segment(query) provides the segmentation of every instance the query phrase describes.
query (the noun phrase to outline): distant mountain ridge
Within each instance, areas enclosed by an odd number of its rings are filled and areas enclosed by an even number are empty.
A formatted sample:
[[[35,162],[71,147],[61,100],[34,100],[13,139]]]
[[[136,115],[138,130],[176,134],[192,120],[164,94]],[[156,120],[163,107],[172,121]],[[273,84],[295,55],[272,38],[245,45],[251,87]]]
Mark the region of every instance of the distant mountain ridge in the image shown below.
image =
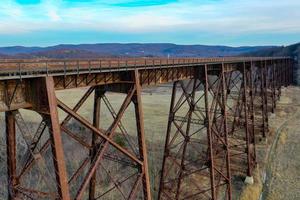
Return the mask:
[[[274,47],[273,47],[269,49],[256,51],[257,52],[249,52],[243,55],[246,56],[262,56],[262,57],[266,56],[270,57],[277,56],[287,56],[293,58],[296,62],[294,66],[293,73],[293,80],[294,84],[298,85],[299,87],[300,83],[300,43],[296,43],[288,46]]]
[[[0,58],[85,58],[108,57],[164,57],[168,56],[173,57],[210,57],[233,56],[266,50],[272,48],[276,48],[276,46],[246,46],[238,47],[220,46],[198,45],[180,45],[168,43],[130,43],[126,44],[114,43],[103,43],[101,44],[81,44],[77,45],[67,44],[62,44],[54,46],[44,47],[26,47],[22,46],[0,47]]]
[[[249,52],[243,55],[252,56],[288,56],[293,57],[299,59],[300,57],[300,43],[295,43],[297,44],[294,44],[287,46],[273,47],[268,49],[255,51],[256,52]]]

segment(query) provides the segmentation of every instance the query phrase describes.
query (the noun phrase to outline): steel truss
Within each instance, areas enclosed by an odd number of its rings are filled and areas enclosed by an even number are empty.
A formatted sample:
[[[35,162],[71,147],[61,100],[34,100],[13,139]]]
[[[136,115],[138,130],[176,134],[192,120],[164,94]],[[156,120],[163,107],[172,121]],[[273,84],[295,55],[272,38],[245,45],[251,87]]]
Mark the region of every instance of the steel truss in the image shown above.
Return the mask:
[[[252,76],[252,66],[248,64],[244,63],[239,67],[239,71],[230,71],[226,73],[227,93],[227,100],[226,104],[228,113],[228,125],[229,143],[231,162],[231,169],[234,174],[252,176],[252,171],[255,166],[256,162],[255,146],[254,123],[253,91]]]
[[[104,87],[91,87],[78,102],[76,106],[72,109],[56,98],[52,77],[43,78],[39,79],[33,92],[35,96],[33,100],[35,104],[33,110],[39,113],[43,119],[35,134],[32,134],[28,126],[19,111],[6,112],[7,129],[8,163],[8,169],[10,199],[92,199],[105,199],[109,198],[126,199],[151,199],[150,186],[144,131],[143,116],[141,101],[141,89],[138,72],[134,70],[126,86],[128,94],[117,113],[105,95],[106,91]],[[129,135],[121,121],[124,114],[131,102],[135,110],[136,136]],[[20,161],[22,166],[19,171],[16,166],[16,150],[15,121],[28,148]],[[91,123],[77,112],[94,91],[94,102],[93,123]],[[73,140],[78,146],[78,151],[87,152],[85,156],[68,158],[68,154],[63,152],[62,137],[68,140]],[[100,110],[101,100],[109,110],[113,119],[111,125],[105,130],[100,127]],[[29,185],[21,180],[32,173],[37,173],[41,182],[37,185]],[[57,115],[58,108],[66,112],[67,116],[60,124]],[[74,120],[81,131],[87,129],[86,134],[91,134],[91,138],[74,130]],[[81,161],[74,164],[79,167],[70,170],[75,158]],[[47,126],[49,130],[49,137],[45,139],[46,130]],[[49,162],[49,154],[53,161],[53,167]],[[48,154],[49,149],[53,152]]]
[[[171,102],[164,157],[160,184],[159,199],[217,199],[220,190],[226,193],[226,198],[231,199],[231,193],[230,168],[229,152],[226,111],[226,88],[225,71],[223,65],[221,73],[216,73],[206,65],[204,71],[197,71],[197,78],[190,80],[186,85],[182,81],[174,83]],[[178,87],[180,85],[181,95],[177,98]]]
[[[231,199],[231,175],[238,175],[251,176],[256,165],[256,151],[255,144],[260,140],[267,137],[269,112],[274,112],[280,93],[281,87],[291,84],[291,63],[280,63],[263,61],[242,63],[233,71],[229,65],[222,64],[222,66],[206,65],[204,71],[195,70],[196,78],[189,81],[189,83],[179,82],[174,82],[171,102],[168,125],[160,183],[159,199]],[[197,127],[191,130],[191,123]]]
[[[72,109],[56,97],[53,77],[34,78],[25,92],[30,93],[28,109],[39,114],[41,121],[34,133],[20,110],[5,111],[7,152],[8,196],[9,200],[24,199],[60,199],[64,200],[75,199],[151,199],[150,184],[145,140],[140,80],[149,81],[150,76],[143,76],[136,69],[122,76],[122,82],[99,86],[92,85]],[[232,199],[231,178],[235,175],[251,176],[256,164],[256,142],[268,136],[268,114],[274,111],[281,94],[281,88],[292,83],[292,70],[293,64],[290,59],[275,61],[269,61],[242,62],[234,66],[227,63],[217,64],[207,64],[201,67],[193,66],[189,72],[190,80],[176,79],[173,86],[159,190],[159,199]],[[94,94],[93,116],[91,122],[80,113],[80,109],[92,94]],[[107,95],[108,91],[126,93],[125,99],[117,111]],[[132,104],[136,133],[129,133],[122,121],[129,113]],[[107,126],[107,119],[100,114],[103,109],[107,110],[112,118]],[[58,117],[58,110],[63,111],[67,116],[60,121]],[[7,95],[8,105],[17,90],[15,88],[12,93]],[[21,138],[23,147],[17,145],[16,138]],[[67,148],[72,144],[72,149]]]

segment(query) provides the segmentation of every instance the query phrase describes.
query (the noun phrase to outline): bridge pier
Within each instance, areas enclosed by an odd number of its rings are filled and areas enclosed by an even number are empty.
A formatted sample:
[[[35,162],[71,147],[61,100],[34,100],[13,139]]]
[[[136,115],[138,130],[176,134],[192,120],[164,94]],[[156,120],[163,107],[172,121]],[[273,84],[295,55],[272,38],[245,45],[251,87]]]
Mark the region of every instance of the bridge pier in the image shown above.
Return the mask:
[[[11,179],[9,182],[9,186],[14,186],[9,190],[10,192],[9,199],[30,198],[44,198],[49,197],[70,200],[69,192],[69,188],[67,180],[67,174],[65,166],[64,154],[62,146],[61,134],[59,125],[56,99],[53,80],[52,77],[34,79],[31,89],[33,110],[38,112],[43,117],[42,121],[34,135],[27,125],[21,114],[18,110],[11,111],[7,111],[7,115],[8,145],[8,158],[9,178]],[[24,152],[20,152],[23,157],[17,162],[15,127],[16,122],[20,135],[18,137],[22,138],[27,148]],[[44,185],[47,189],[47,192],[43,192],[38,188],[34,188],[33,185],[42,184],[40,183],[34,183],[26,181],[26,176],[30,173],[36,173],[36,176],[42,177]],[[42,154],[44,153],[50,145],[52,151],[51,155],[53,162],[53,169],[56,180],[52,179],[53,174],[50,174],[48,164]],[[40,141],[46,126],[49,128],[49,139],[41,146]],[[16,162],[19,166],[17,171]],[[43,188],[43,184],[39,186]],[[33,167],[37,167],[34,170]]]
[[[243,63],[239,66],[237,71],[231,71],[227,72],[226,78],[227,86],[227,98],[226,105],[228,108],[228,114],[229,148],[231,152],[231,169],[233,175],[242,175],[251,177],[253,169],[256,164],[255,146],[254,131],[254,120],[253,97],[252,69],[251,63]]]
[[[98,192],[96,192],[97,178],[97,171],[106,172],[112,187],[102,194],[107,195],[111,192],[116,193],[115,187],[120,193],[120,197],[128,199],[134,199],[139,198],[151,200],[150,182],[148,172],[147,153],[145,141],[143,115],[141,97],[141,86],[139,82],[139,74],[137,70],[130,74],[126,88],[127,96],[117,114],[105,96],[105,92],[114,89],[118,91],[120,87],[108,87],[109,89],[100,86],[90,88],[79,101],[73,109],[70,108],[61,101],[56,99],[52,77],[38,78],[32,82],[31,95],[32,110],[40,114],[43,119],[36,133],[32,135],[29,130],[24,119],[19,111],[7,111],[6,113],[8,160],[8,186],[10,193],[9,198],[13,199],[17,198],[16,193],[22,198],[29,197],[41,199],[56,196],[56,198],[66,200],[73,198],[78,199],[85,199],[86,189],[89,189],[89,199],[101,198],[98,182]],[[71,160],[68,157],[64,158],[63,146],[61,136],[61,131],[82,146],[86,148],[90,149],[90,154],[73,173],[67,173],[66,165]],[[26,174],[34,172],[36,165],[39,171],[43,169],[49,172],[54,171],[56,176],[55,185],[50,182],[44,184],[49,186],[48,192],[44,192],[38,185],[28,189],[24,184],[17,185],[17,179],[25,179]],[[21,166],[23,166],[19,175],[17,175],[16,168],[15,123],[15,119],[28,147],[28,154],[23,155]],[[137,142],[133,145],[130,137],[121,122],[123,116],[131,101],[133,104],[135,112],[136,130],[137,130],[136,137]],[[125,174],[114,178],[109,169],[104,168],[104,160],[109,160],[130,167],[135,173],[128,176]],[[74,119],[80,124],[88,129],[92,132],[92,143],[89,145],[73,131],[69,129],[68,122],[72,119]],[[89,122],[77,112],[94,90],[95,92],[94,103],[93,124]],[[100,128],[100,107],[102,98],[111,113],[114,120],[107,130]],[[52,151],[51,156],[53,159],[53,168],[46,166],[47,160],[45,153],[50,146]],[[57,109],[59,108],[67,113],[67,117],[59,124]],[[70,194],[69,188],[74,187],[74,181],[80,177],[83,180],[77,191],[72,190]],[[49,129],[49,138],[43,143],[40,141],[47,125]],[[51,174],[42,172],[40,175],[45,182],[50,181],[49,177]],[[122,132],[117,132],[117,128]],[[86,175],[83,170],[87,170]],[[54,188],[50,185],[58,187]],[[18,186],[17,190],[14,188]],[[125,172],[119,172],[121,174]]]
[[[226,93],[225,72],[223,67],[221,72],[214,72],[214,66],[205,65],[205,69],[194,71],[194,78],[185,83],[182,81],[176,81],[173,86],[172,96],[169,117],[162,169],[160,182],[159,199],[216,199],[220,196],[224,195],[227,199],[231,199],[231,188],[230,159],[227,128]],[[177,94],[180,91],[182,92],[178,97]],[[215,79],[210,76],[214,75]]]
[[[148,172],[148,166],[144,132],[143,115],[141,101],[141,87],[139,81],[139,76],[138,71],[134,71],[130,77],[131,79],[127,86],[125,86],[123,91],[128,93],[117,114],[104,93],[111,90],[120,91],[118,86],[108,87],[96,87],[95,89],[94,116],[93,125],[78,114],[74,112],[66,105],[63,102],[59,101],[58,106],[64,111],[77,120],[80,124],[89,129],[93,132],[94,137],[92,141],[92,149],[91,163],[87,173],[84,177],[75,196],[75,199],[83,199],[86,190],[89,184],[89,199],[101,198],[105,198],[105,194],[109,196],[109,192],[115,193],[119,191],[119,197],[115,198],[135,199],[136,198],[151,199],[150,184]],[[135,116],[137,135],[137,147],[132,146],[130,137],[121,122],[125,112],[131,102],[133,102],[135,110]],[[132,169],[137,169],[137,171],[129,176],[125,174],[119,177],[114,177],[114,174],[110,174],[111,169],[106,168],[104,165],[104,160],[108,160],[126,165]],[[113,121],[107,130],[100,128],[100,99],[103,99],[103,101],[108,108],[112,115]],[[112,184],[112,188],[102,192],[104,194],[96,194],[97,171],[106,172],[107,176]],[[119,128],[120,133],[116,132]]]
[[[205,68],[207,73],[201,71],[195,70],[195,79],[191,79],[188,84],[178,81],[174,83],[173,87],[167,132],[162,170],[160,182],[159,199],[185,199],[193,197],[217,199],[220,194],[220,179],[225,179],[221,185],[226,185],[227,189],[223,190],[223,194],[229,199],[231,198],[230,179],[232,175],[239,175],[243,174],[249,180],[253,175],[253,170],[256,165],[256,139],[261,132],[263,138],[267,138],[268,124],[268,113],[274,111],[276,103],[276,84],[274,80],[276,75],[272,62],[269,66],[265,60],[255,64],[251,62],[249,63],[244,62],[237,66],[235,70],[231,70],[230,65],[226,64],[217,67],[208,65]],[[210,189],[204,189],[203,185],[197,186],[193,190],[191,186],[193,181],[189,176],[201,176],[197,173],[204,171],[203,165],[210,169],[206,176],[211,178],[208,182],[204,177],[204,185],[209,182],[211,185]],[[203,158],[202,163],[197,160],[191,160],[189,148],[193,148],[193,142],[203,148],[207,148],[207,157]],[[205,117],[198,119],[199,123],[197,125],[202,131],[190,133],[190,126],[197,121],[192,117],[200,110]],[[205,128],[208,139],[203,141],[202,134]],[[203,97],[197,98],[194,96],[203,90]],[[227,166],[222,166],[223,171],[217,170],[221,162]],[[188,112],[181,118],[182,112],[179,112],[180,108]],[[181,96],[177,97],[178,89],[179,85],[182,92]],[[183,187],[187,182],[191,182],[188,189]],[[203,100],[202,105],[208,106],[201,109],[201,100]],[[193,138],[197,133],[199,138]],[[201,152],[196,157],[201,158]],[[187,166],[194,162],[194,166]],[[225,160],[219,161],[222,156]]]

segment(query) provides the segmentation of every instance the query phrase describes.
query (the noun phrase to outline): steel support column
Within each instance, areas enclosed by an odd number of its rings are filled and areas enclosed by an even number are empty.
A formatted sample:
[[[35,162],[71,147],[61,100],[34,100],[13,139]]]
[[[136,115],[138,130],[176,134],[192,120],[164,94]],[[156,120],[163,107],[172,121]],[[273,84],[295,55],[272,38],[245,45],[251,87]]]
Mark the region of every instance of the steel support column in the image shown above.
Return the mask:
[[[277,82],[277,93],[278,91],[277,95],[277,99],[280,100],[281,93],[282,81],[283,64],[283,63],[280,59],[280,61],[277,62],[279,62],[277,70],[277,78],[276,76]]]
[[[140,160],[143,162],[143,166],[139,168],[142,179],[143,187],[144,199],[146,200],[150,200],[152,199],[151,195],[150,184],[150,180],[148,170],[148,160],[147,155],[146,142],[144,130],[144,122],[141,95],[141,91],[140,78],[138,70],[134,70],[134,83],[136,87],[136,91],[134,95],[132,100],[134,104],[135,109],[136,123],[138,140]],[[133,199],[135,195],[132,195],[131,198]]]
[[[256,152],[255,129],[255,119],[254,100],[254,91],[253,72],[253,62],[250,62],[249,71],[249,73],[247,77],[248,82],[247,80],[249,91],[249,102],[248,109],[249,107],[250,125],[250,129],[249,127],[250,135],[250,144],[254,145],[250,147],[254,148],[252,150],[252,161],[254,162],[253,165],[255,166],[257,161],[256,160]]]
[[[251,71],[247,73],[246,63],[244,61],[243,66],[243,84],[244,92],[243,96],[244,108],[244,120],[245,129],[246,143],[247,149],[246,147],[247,157],[247,176],[251,177],[252,175],[253,168],[255,167],[255,161],[256,163],[255,156],[255,149],[254,132],[250,129],[249,118],[249,109],[251,113],[251,106],[252,108],[251,102],[249,104],[249,100],[252,101],[251,96],[248,100],[249,93],[249,89],[247,89],[251,87],[251,82],[249,83],[247,82],[249,73],[251,77]],[[251,121],[252,114],[250,114],[250,119]]]
[[[171,137],[171,133],[172,121],[174,117],[174,113],[173,111],[175,103],[177,87],[178,83],[176,80],[173,84],[172,91],[172,95],[170,105],[169,115],[168,120],[167,130],[164,148],[164,151],[161,174],[160,179],[160,185],[158,193],[158,199],[162,199],[164,195],[163,195],[165,188],[164,184],[165,180],[166,167],[165,167],[169,153],[169,148],[168,150],[169,142]]]
[[[16,198],[16,190],[15,188],[17,184],[17,176],[16,169],[17,171],[16,161],[17,157],[16,152],[16,132],[15,121],[13,113],[11,111],[7,111],[6,113],[5,111],[6,131],[6,135],[7,155],[7,175],[8,189],[7,187],[8,195],[8,200],[15,200]]]
[[[227,101],[227,92],[225,74],[225,65],[226,64],[222,63],[222,78],[221,76],[222,84],[222,97],[221,110],[223,117],[224,135],[219,135],[224,137],[225,142],[223,142],[223,146],[225,155],[226,171],[227,175],[222,175],[225,180],[226,188],[225,194],[226,194],[225,198],[229,200],[233,199],[232,198],[231,176],[230,159],[230,149],[228,140],[228,136],[227,109],[226,103]]]
[[[262,73],[263,87],[263,91],[262,95],[264,95],[264,116],[265,120],[264,129],[265,130],[264,137],[267,137],[267,134],[269,130],[269,124],[268,107],[268,77],[269,79],[268,68],[267,61],[265,60],[263,65],[262,68]]]
[[[263,63],[264,62],[260,62],[259,70],[260,84],[260,90],[259,94],[261,99],[261,108],[262,126],[261,124],[262,137],[265,138],[267,137],[267,120],[266,116],[267,110],[266,104],[267,100],[266,101],[266,96],[265,79],[266,81],[265,72],[265,67]]]
[[[102,88],[98,87],[95,88],[94,97],[93,116],[93,126],[99,129],[100,127],[100,117],[101,109],[100,111],[101,105],[101,99],[104,93],[104,89],[103,91]],[[96,191],[96,170],[95,173],[92,177],[90,182],[89,191],[89,200],[94,200],[96,196],[95,197]],[[96,149],[99,144],[99,138],[98,138],[96,133],[93,133],[92,138],[92,145],[91,143],[92,149],[90,153],[91,155],[91,161],[95,159],[96,153]]]
[[[57,103],[54,86],[53,77],[46,77],[45,79],[45,83],[46,89],[44,92],[47,97],[49,113],[49,127],[51,143],[52,153],[55,170],[57,185],[57,190],[60,198],[64,200],[69,200],[70,198],[68,182],[65,162],[64,157],[63,146],[61,136],[61,132],[59,120],[58,115]]]
[[[275,72],[276,68],[276,63],[272,62],[271,69],[271,74],[272,78],[271,78],[272,80],[271,85],[272,101],[272,113],[274,113],[275,112],[277,99],[276,98],[276,76]]]
[[[209,152],[210,178],[211,196],[213,200],[216,200],[217,198],[217,193],[215,185],[216,185],[215,176],[215,172],[214,167],[215,169],[214,151],[213,146],[214,142],[213,139],[214,139],[212,131],[212,115],[209,100],[208,95],[209,97],[209,89],[210,91],[208,76],[208,67],[209,66],[205,65],[205,76],[204,78],[205,82],[204,87],[205,85],[205,92],[204,90],[205,98],[205,106],[206,118],[207,138],[209,147],[208,154]]]

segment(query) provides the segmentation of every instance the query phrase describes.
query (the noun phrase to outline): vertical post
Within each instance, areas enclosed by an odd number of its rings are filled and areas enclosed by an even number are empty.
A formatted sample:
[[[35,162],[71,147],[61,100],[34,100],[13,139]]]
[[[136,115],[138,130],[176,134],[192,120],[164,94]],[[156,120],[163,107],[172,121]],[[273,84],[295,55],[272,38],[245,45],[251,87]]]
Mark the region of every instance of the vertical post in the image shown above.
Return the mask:
[[[210,176],[211,192],[211,196],[213,200],[216,200],[216,190],[215,181],[214,166],[215,168],[214,161],[213,143],[212,139],[213,140],[211,129],[211,115],[209,107],[210,107],[209,102],[208,96],[209,92],[208,72],[208,67],[206,63],[205,66],[205,78],[204,76],[205,82],[205,92],[204,90],[205,96],[205,103],[206,121],[207,133],[209,150],[210,172]]]
[[[135,109],[136,121],[138,138],[139,148],[140,159],[142,160],[143,164],[141,171],[143,177],[142,179],[143,185],[144,199],[147,200],[151,200],[150,180],[148,170],[148,161],[147,156],[146,141],[144,131],[144,123],[142,106],[141,93],[141,88],[139,74],[138,70],[134,70],[134,80],[136,88],[136,91],[134,97],[133,95],[133,100]]]
[[[287,58],[285,59],[284,74],[284,86],[287,87],[288,85],[288,77],[289,63],[289,59]]]
[[[274,89],[275,99],[276,103],[278,99],[277,92],[278,94],[277,88],[278,90],[278,69],[277,69],[279,65],[278,64],[278,60],[275,60],[274,63]]]
[[[272,64],[272,86],[271,84],[272,92],[272,113],[276,112],[275,111],[276,105],[276,85],[275,81],[276,77],[275,76],[276,64],[274,61]]]
[[[278,95],[278,101],[280,98],[281,94],[282,78],[282,69],[283,67],[282,60],[279,60],[280,63],[278,68],[277,69],[277,77],[278,83],[277,81],[278,85],[277,83]]]
[[[295,62],[291,59],[290,59],[289,74],[289,84],[292,84],[293,82],[293,62]]]
[[[249,75],[249,83],[248,83],[250,87],[250,93],[249,91],[250,98],[251,118],[251,144],[253,144],[253,161],[256,162],[256,158],[255,141],[255,123],[254,106],[254,92],[253,69],[253,63],[251,60],[251,63]]]
[[[289,58],[288,59],[288,65],[287,69],[288,67],[287,74],[287,78],[288,82],[287,80],[287,86],[289,86],[292,82],[291,73],[292,75],[291,71],[292,73],[292,65],[293,61]]]
[[[247,149],[247,161],[248,166],[247,171],[247,176],[251,177],[252,175],[252,167],[251,150],[251,146],[249,130],[248,117],[248,100],[247,87],[248,89],[247,77],[246,64],[244,61],[243,66],[243,86],[244,90],[243,99],[244,104],[245,126],[245,130]]]
[[[265,91],[264,76],[263,70],[264,72],[264,67],[261,61],[260,63],[260,67],[259,65],[260,69],[260,94],[262,106],[261,105],[262,117],[262,130],[263,128],[262,132],[263,132],[262,134],[264,139],[266,136],[266,127],[265,129],[266,125],[265,112],[266,108],[265,110],[265,93],[264,95]]]
[[[172,95],[171,100],[169,113],[167,129],[165,144],[164,149],[164,156],[162,166],[162,168],[160,180],[160,185],[158,195],[158,199],[161,199],[164,188],[164,180],[165,172],[166,160],[169,155],[169,149],[168,145],[170,138],[172,123],[174,116],[174,110],[173,112],[176,97],[176,93],[177,89],[176,89],[178,81],[177,83],[177,81],[173,83]]]
[[[6,113],[5,111],[6,130],[6,134],[7,152],[7,169],[8,175],[7,173],[8,183],[8,200],[15,200],[16,198],[16,192],[14,187],[15,187],[17,183],[16,164],[16,134],[15,121],[13,113],[11,111],[7,111]]]
[[[290,74],[291,83],[289,84],[294,84],[294,70],[295,66],[296,62],[295,64],[296,61],[295,60],[291,60],[292,63],[291,66],[292,64]]]
[[[287,76],[288,82],[287,80],[287,85],[290,85],[291,83],[291,68],[292,64],[291,59],[288,59],[288,63]]]
[[[62,143],[60,125],[58,116],[57,101],[55,93],[53,77],[45,77],[46,92],[48,100],[48,106],[50,117],[49,115],[50,120],[49,129],[52,148],[53,160],[55,169],[57,185],[57,189],[59,196],[60,199],[65,200],[70,200],[69,188],[68,184],[66,168],[64,157],[63,147]]]
[[[222,83],[222,107],[224,120],[223,121],[225,141],[226,145],[224,146],[226,153],[226,159],[227,177],[229,178],[228,182],[227,191],[227,198],[230,200],[232,199],[231,195],[231,183],[230,176],[231,178],[230,161],[230,154],[228,144],[228,136],[227,111],[226,101],[227,99],[227,90],[225,76],[225,66],[223,62],[222,64],[222,75],[221,79]]]
[[[93,115],[93,126],[99,129],[100,127],[100,115],[101,101],[101,97],[103,94],[101,92],[99,87],[96,87],[95,90],[94,98]],[[89,192],[89,200],[93,200],[95,199],[96,179],[96,172],[95,172],[92,177],[90,181]],[[92,138],[92,149],[90,153],[91,157],[91,161],[92,163],[96,156],[96,149],[98,142],[98,137],[96,133],[93,133]]]
[[[265,110],[264,115],[265,113],[266,127],[267,132],[268,130],[268,123],[269,125],[268,120],[269,122],[268,115],[268,82],[269,76],[268,69],[267,60],[265,60],[263,68],[264,68],[263,73],[264,71],[263,75],[264,85],[264,90]]]

